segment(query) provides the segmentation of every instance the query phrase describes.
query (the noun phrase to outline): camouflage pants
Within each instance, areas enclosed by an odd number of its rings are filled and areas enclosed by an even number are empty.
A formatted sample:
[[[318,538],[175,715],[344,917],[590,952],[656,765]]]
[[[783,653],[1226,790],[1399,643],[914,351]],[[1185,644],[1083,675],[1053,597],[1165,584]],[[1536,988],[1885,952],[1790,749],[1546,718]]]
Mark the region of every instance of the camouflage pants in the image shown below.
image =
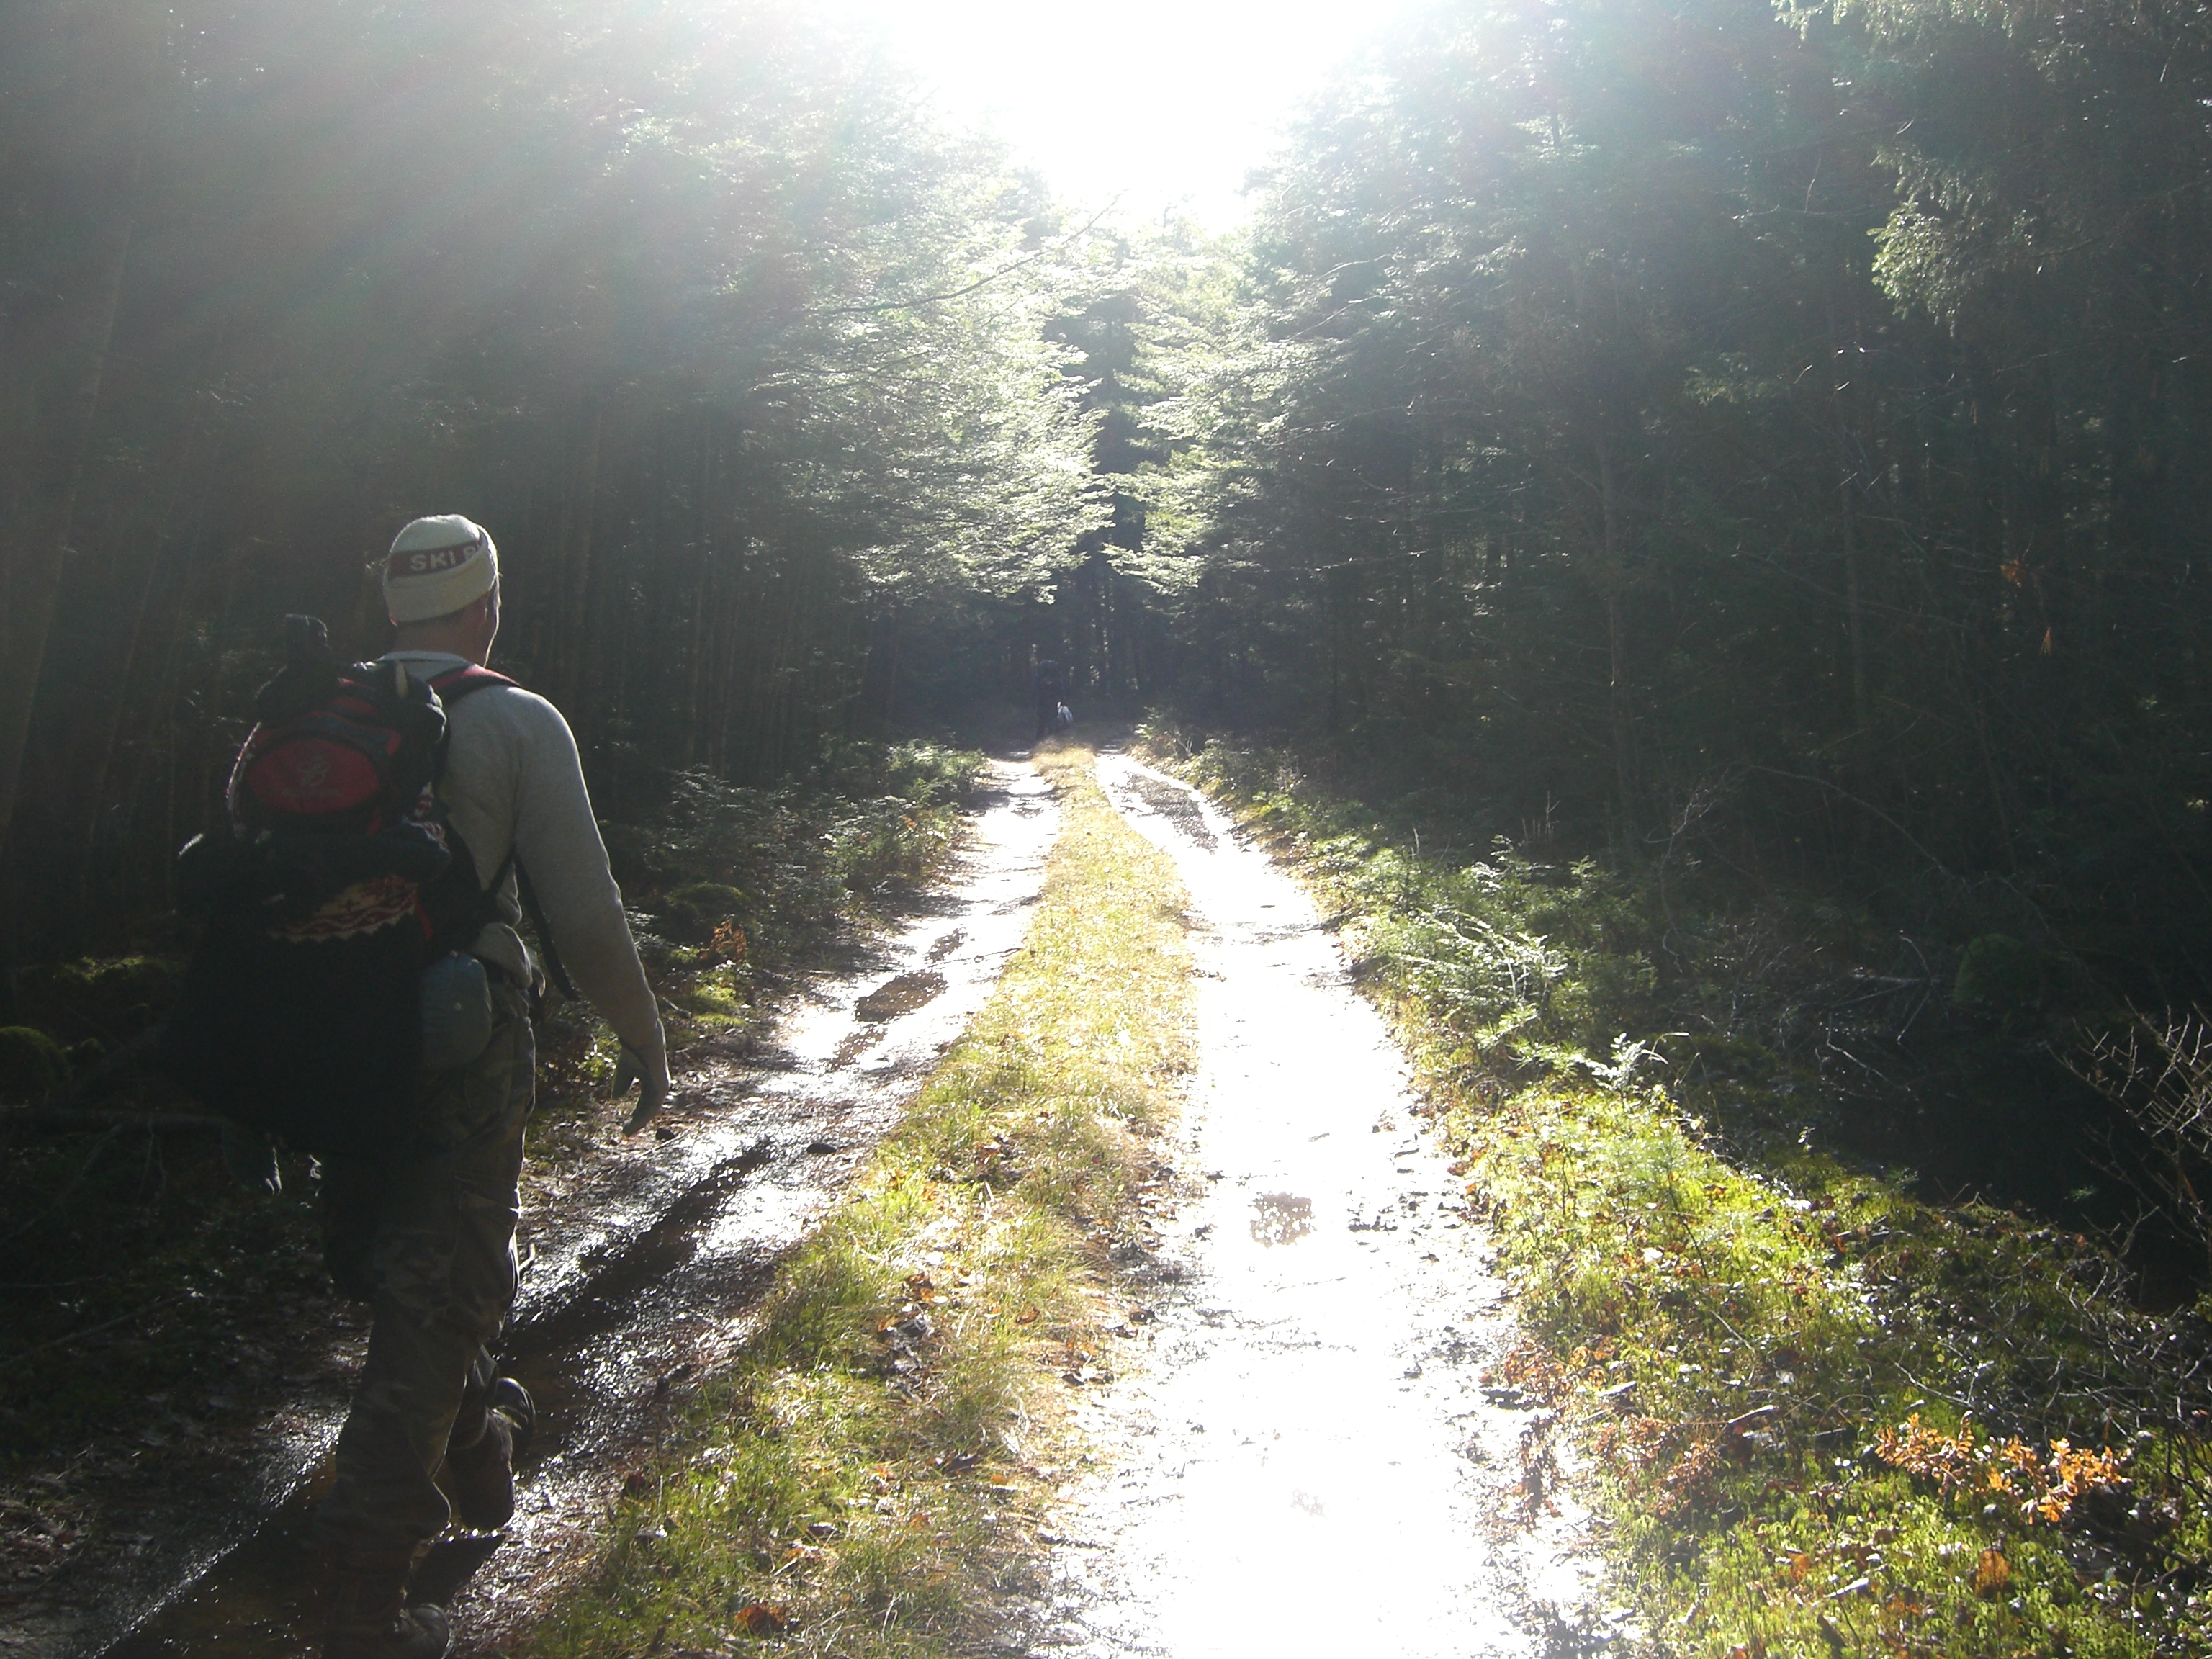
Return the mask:
[[[450,1438],[468,1444],[479,1433],[493,1367],[487,1345],[498,1334],[519,1285],[514,1240],[525,1121],[533,1100],[534,1041],[523,993],[498,981],[491,988],[496,1018],[491,1042],[477,1060],[452,1071],[425,1074],[418,1104],[427,1150],[422,1157],[389,1164],[332,1158],[321,1170],[326,1255],[340,1290],[370,1301],[374,1313],[368,1354],[336,1451],[334,1480],[316,1515],[325,1537],[378,1544],[432,1539],[448,1524],[450,1506],[434,1480]]]

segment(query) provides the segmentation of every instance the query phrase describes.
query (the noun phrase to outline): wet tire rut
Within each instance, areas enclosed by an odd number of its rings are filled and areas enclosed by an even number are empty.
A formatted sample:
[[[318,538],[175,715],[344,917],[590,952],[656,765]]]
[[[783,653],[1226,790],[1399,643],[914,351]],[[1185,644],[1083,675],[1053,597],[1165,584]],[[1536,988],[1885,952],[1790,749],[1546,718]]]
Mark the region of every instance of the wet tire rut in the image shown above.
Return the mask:
[[[1183,1180],[1148,1210],[1155,1249],[1124,1289],[1147,1304],[1122,1332],[1127,1379],[1086,1392],[1079,1410],[1103,1471],[1074,1486],[1060,1524],[1054,1604],[1028,1645],[1031,1655],[1222,1656],[1385,1653],[1407,1658],[1601,1652],[1609,1648],[1600,1561],[1548,1413],[1484,1374],[1518,1341],[1510,1300],[1486,1238],[1420,1116],[1404,1061],[1308,896],[1191,789],[1121,755],[1106,755],[1099,775],[1117,810],[1177,863],[1196,922],[1198,1066],[1177,1152]]]
[[[599,1523],[693,1385],[747,1340],[779,1262],[833,1200],[986,998],[1026,932],[1059,820],[1048,788],[1028,766],[999,762],[957,867],[856,972],[812,986],[762,1054],[682,1070],[656,1139],[620,1144],[556,1202],[523,1218],[529,1263],[501,1358],[537,1398],[540,1430],[520,1466],[518,1515],[501,1534],[441,1539],[417,1571],[416,1595],[452,1604],[465,1653],[495,1650],[590,1563]],[[273,1412],[264,1453],[228,1492],[209,1494],[191,1525],[99,1577],[64,1569],[11,1625],[0,1648],[54,1656],[234,1656],[268,1659],[308,1651],[313,1559],[307,1517],[342,1409],[329,1398]]]

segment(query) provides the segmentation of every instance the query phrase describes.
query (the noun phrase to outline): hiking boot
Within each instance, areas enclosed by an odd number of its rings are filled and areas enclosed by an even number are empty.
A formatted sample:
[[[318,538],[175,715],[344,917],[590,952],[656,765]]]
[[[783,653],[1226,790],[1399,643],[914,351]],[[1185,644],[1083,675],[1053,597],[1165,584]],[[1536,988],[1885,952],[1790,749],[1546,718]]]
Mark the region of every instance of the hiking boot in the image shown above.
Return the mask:
[[[479,1435],[468,1445],[448,1444],[447,1463],[454,1511],[463,1526],[476,1532],[495,1531],[507,1525],[515,1509],[514,1457],[526,1444],[534,1424],[534,1406],[526,1390],[514,1378],[501,1376],[493,1382]]]
[[[321,1659],[446,1659],[453,1649],[450,1625],[443,1610],[433,1605],[406,1607],[404,1595],[416,1552],[413,1544],[369,1547],[353,1545],[333,1547],[327,1559],[325,1626]]]
[[[506,1417],[512,1426],[514,1453],[518,1455],[526,1450],[535,1427],[535,1403],[524,1386],[513,1376],[502,1375],[495,1377],[488,1399],[488,1408]]]

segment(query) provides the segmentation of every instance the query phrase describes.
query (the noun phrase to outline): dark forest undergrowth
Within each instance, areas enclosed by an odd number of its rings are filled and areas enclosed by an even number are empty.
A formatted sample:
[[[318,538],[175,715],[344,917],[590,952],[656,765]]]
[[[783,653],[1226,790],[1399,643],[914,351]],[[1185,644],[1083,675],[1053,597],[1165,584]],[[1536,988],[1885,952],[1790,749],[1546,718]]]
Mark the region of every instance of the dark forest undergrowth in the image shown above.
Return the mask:
[[[1943,1114],[1977,1109],[1956,1078],[2033,1047],[2021,1012],[1983,1006],[1972,951],[1927,938],[1917,988],[1889,969],[1898,934],[1832,902],[1750,893],[1663,863],[1631,873],[1534,846],[1453,847],[1451,818],[1429,795],[1414,815],[1306,772],[1288,756],[1213,744],[1195,753],[1158,732],[1153,748],[1228,802],[1316,884],[1371,992],[1394,1016],[1515,1285],[1532,1341],[1509,1363],[1510,1380],[1553,1406],[1589,1463],[1630,1581],[1647,1650],[1710,1656],[2198,1652],[2212,1636],[2202,1595],[2212,1560],[2212,1331],[2167,1252],[2148,1275],[2130,1262],[2124,1230],[2090,1231],[2081,1218],[2112,1174],[2083,1165],[2036,1122],[1943,1124]],[[2039,1187],[2055,1209],[2029,1208],[2005,1177],[2039,1156],[2068,1166]],[[1558,1449],[1539,1435],[1526,1448],[1525,1498],[1544,1503]],[[2033,1084],[2024,1060],[1996,1075]],[[1920,1172],[1942,1158],[1948,1186]],[[1900,1023],[1929,1034],[1899,1045]]]
[[[215,1126],[128,1056],[132,1041],[166,1012],[185,942],[152,920],[135,951],[14,972],[0,983],[0,1052],[11,1068],[0,1081],[0,1216],[7,1217],[0,1288],[0,1598],[26,1592],[100,1533],[82,1480],[127,1463],[134,1479],[158,1485],[241,1454],[268,1413],[302,1387],[332,1380],[331,1340],[364,1322],[334,1297],[323,1274],[308,1160],[280,1155],[281,1193],[261,1191],[230,1172]],[[770,789],[738,787],[699,774],[663,775],[654,788],[620,791],[605,835],[665,1019],[679,1080],[686,1056],[749,1045],[802,975],[846,959],[877,921],[945,864],[984,762],[981,753],[921,743],[854,744],[834,751],[809,778]],[[618,1136],[619,1109],[599,1097],[614,1067],[615,1039],[588,1012],[556,1005],[540,1031],[541,1067],[525,1200],[557,1189]],[[123,1070],[101,1077],[107,1055],[126,1059]]]

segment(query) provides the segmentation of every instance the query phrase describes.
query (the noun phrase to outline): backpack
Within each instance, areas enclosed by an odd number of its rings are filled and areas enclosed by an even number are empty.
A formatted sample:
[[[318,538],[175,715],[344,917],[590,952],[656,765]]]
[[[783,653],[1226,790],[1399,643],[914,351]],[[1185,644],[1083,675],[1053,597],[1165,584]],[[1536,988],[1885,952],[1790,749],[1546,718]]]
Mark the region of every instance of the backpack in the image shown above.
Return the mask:
[[[514,681],[474,665],[423,679],[401,662],[337,664],[320,621],[289,617],[287,662],[254,696],[256,723],[240,747],[227,789],[228,830],[194,837],[179,854],[179,908],[202,921],[202,933],[162,1038],[161,1060],[170,1079],[215,1109],[307,1152],[388,1158],[418,1150],[419,1128],[410,1121],[423,1056],[423,971],[467,946],[493,913],[506,866],[487,890],[436,792],[446,756],[447,709],[466,695]]]

